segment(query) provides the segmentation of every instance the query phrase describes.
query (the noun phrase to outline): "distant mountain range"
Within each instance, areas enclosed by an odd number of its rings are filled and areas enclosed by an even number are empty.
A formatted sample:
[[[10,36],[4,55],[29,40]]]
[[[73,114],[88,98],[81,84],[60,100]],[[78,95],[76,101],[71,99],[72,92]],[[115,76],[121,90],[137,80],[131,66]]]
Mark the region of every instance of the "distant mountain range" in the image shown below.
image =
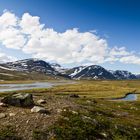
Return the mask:
[[[75,80],[86,79],[90,80],[95,79],[93,80],[102,79],[116,80],[131,79],[140,79],[140,75],[132,74],[131,72],[120,70],[113,71],[111,70],[107,70],[104,68],[98,65],[82,66],[72,68],[68,69],[61,67],[61,65],[53,63],[54,64],[51,64],[42,60],[36,59],[24,59],[26,60],[21,60],[13,62],[11,62],[0,64],[0,80],[15,79],[59,79],[63,78],[70,79],[77,79]]]

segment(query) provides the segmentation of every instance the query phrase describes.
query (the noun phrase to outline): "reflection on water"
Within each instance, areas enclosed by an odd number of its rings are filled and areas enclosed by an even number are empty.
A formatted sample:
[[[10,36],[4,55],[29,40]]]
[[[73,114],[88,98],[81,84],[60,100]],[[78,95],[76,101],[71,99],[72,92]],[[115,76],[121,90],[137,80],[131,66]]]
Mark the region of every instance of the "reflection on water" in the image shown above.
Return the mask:
[[[34,83],[20,84],[0,84],[0,92],[10,91],[23,90],[29,89],[40,88],[47,88],[57,85],[67,84],[71,84],[75,82],[72,81],[68,82],[64,82],[66,83],[59,81],[61,82],[50,83],[52,82],[38,82]]]
[[[137,99],[137,94],[135,94],[131,93],[133,94],[128,94],[124,97],[115,99],[112,100],[116,100],[127,101],[136,101]]]

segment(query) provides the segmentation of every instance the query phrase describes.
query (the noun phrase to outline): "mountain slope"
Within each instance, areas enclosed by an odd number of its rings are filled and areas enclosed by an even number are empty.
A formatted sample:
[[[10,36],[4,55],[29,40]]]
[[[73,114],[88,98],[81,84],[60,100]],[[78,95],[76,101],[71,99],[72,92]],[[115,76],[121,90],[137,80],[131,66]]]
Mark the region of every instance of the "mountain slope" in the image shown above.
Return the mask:
[[[114,75],[102,67],[97,65],[90,65],[92,66],[87,66],[83,67],[85,66],[76,67],[71,70],[71,72],[74,72],[70,74],[71,77],[75,79],[115,79]]]
[[[21,60],[13,62],[3,63],[5,64],[0,64],[0,80],[11,79],[58,79],[62,78],[75,79],[81,80],[79,79],[107,79],[114,80],[133,79],[140,79],[140,76],[138,75],[132,74],[131,72],[119,70],[114,71],[110,70],[106,70],[106,69],[100,66],[96,65],[86,66],[82,66],[76,67],[69,69],[64,68],[60,65],[56,63],[51,64],[42,60],[36,59],[24,59],[26,60]]]
[[[118,70],[110,72],[117,78],[115,79],[138,79],[136,78],[138,77],[130,72],[121,70]]]
[[[69,76],[65,75],[62,74],[57,71],[48,63],[42,60],[34,59],[24,59],[26,60],[21,60],[13,62],[3,63],[5,64],[0,64],[0,80],[17,80],[21,79],[20,80],[24,79],[28,80],[34,79],[32,80],[52,79],[62,79],[69,78]]]

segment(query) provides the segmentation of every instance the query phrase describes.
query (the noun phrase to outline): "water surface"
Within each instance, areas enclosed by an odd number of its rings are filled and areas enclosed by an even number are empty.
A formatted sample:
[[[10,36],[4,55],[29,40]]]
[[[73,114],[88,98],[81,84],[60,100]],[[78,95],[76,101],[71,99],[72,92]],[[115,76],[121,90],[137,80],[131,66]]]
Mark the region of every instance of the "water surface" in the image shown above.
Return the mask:
[[[12,91],[23,90],[31,89],[42,88],[49,88],[56,85],[70,84],[74,82],[71,81],[71,82],[66,81],[68,82],[54,82],[56,83],[52,82],[37,82],[33,83],[21,84],[0,84],[0,92]]]

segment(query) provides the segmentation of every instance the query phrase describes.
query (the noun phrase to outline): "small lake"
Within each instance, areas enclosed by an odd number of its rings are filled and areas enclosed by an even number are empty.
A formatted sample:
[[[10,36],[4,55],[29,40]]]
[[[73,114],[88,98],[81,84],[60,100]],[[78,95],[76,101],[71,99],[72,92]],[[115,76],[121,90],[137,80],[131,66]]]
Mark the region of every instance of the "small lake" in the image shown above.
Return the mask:
[[[116,98],[112,100],[118,101],[116,100],[123,101],[136,101],[137,99],[137,94],[131,93],[133,94],[128,94],[125,96],[121,98]]]
[[[72,81],[68,81],[64,82],[37,82],[33,83],[21,84],[0,84],[0,92],[12,91],[23,90],[33,89],[40,88],[49,88],[53,86],[67,84],[71,84],[75,82]]]

